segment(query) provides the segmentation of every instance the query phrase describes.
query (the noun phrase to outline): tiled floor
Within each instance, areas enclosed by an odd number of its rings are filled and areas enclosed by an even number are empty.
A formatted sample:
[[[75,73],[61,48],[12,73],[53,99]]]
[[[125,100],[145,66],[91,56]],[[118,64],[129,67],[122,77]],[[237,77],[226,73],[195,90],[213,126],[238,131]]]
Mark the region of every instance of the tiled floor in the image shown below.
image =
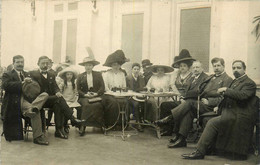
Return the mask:
[[[185,164],[200,165],[205,164],[214,165],[234,165],[259,164],[259,157],[250,154],[248,161],[236,161],[216,156],[206,156],[204,160],[197,160],[193,161],[189,160],[184,160],[181,158],[181,154],[191,152],[194,148],[196,144],[188,144],[188,148],[171,149],[167,149],[168,137],[162,137],[162,139],[157,139],[155,136],[156,134],[152,129],[146,128],[144,133],[140,133],[136,136],[129,136],[124,142],[120,137],[106,136],[100,132],[91,128],[87,128],[89,132],[84,136],[80,137],[77,130],[75,128],[71,128],[69,138],[68,140],[59,139],[54,137],[54,127],[50,127],[47,134],[50,144],[49,146],[41,146],[32,143],[32,134],[29,135],[28,141],[18,141],[6,142],[3,136],[1,139],[1,153],[0,157],[1,161],[0,165],[42,165],[40,164],[49,165],[68,165],[73,164],[96,165],[101,164],[110,165],[134,165],[138,164],[145,165],[168,165],[172,164],[181,165]],[[1,128],[2,130],[2,124],[0,124]]]

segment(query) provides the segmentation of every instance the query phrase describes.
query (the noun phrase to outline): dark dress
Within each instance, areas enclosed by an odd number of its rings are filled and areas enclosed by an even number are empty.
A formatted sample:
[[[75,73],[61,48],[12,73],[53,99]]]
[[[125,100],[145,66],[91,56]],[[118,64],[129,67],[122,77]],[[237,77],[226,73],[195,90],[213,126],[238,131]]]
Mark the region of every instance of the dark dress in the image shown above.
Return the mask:
[[[82,110],[81,119],[85,119],[86,120],[85,125],[91,126],[95,126],[100,127],[104,126],[104,109],[101,103],[101,102],[102,101],[98,102],[89,103],[89,99],[83,96],[89,92],[93,92],[98,93],[98,97],[102,97],[102,96],[104,92],[104,82],[101,73],[94,71],[92,71],[93,83],[93,88],[89,89],[87,81],[87,73],[85,72],[79,75],[77,79],[77,85],[79,96],[79,102],[82,106]]]
[[[190,84],[192,76],[192,73],[188,74],[183,80],[180,75],[180,74],[180,72],[177,76],[175,83],[176,88],[177,88],[180,93],[181,96],[185,96],[185,93],[189,84]]]

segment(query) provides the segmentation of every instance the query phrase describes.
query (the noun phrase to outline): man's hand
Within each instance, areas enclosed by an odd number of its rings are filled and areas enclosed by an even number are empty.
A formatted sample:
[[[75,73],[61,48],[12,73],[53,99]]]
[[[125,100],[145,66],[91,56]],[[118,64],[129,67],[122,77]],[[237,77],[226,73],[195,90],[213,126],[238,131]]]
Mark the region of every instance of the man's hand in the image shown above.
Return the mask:
[[[99,94],[92,92],[89,92],[83,96],[87,98],[92,98],[97,96]]]
[[[60,98],[61,97],[63,97],[63,95],[59,92],[58,91],[55,95]]]
[[[31,83],[32,81],[33,80],[29,77],[27,77],[24,79],[24,83]]]
[[[201,100],[203,104],[208,105],[209,103],[209,102],[206,98],[202,98]]]
[[[218,112],[218,107],[214,107],[213,111],[217,114]]]
[[[217,91],[217,93],[222,94],[224,94],[226,92],[227,88],[228,87],[222,87],[223,88],[219,88]]]

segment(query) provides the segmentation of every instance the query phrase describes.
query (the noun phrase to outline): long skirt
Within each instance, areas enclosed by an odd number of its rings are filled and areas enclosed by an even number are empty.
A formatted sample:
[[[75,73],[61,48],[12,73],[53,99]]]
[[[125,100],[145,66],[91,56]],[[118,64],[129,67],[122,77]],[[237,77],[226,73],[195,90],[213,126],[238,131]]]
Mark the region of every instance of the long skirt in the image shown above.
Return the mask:
[[[82,112],[81,115],[81,119],[82,119],[86,120],[85,125],[86,126],[90,126],[103,127],[104,125],[104,109],[102,103],[100,102],[89,103],[89,102],[88,98],[81,98],[80,97],[79,102],[81,105]]]

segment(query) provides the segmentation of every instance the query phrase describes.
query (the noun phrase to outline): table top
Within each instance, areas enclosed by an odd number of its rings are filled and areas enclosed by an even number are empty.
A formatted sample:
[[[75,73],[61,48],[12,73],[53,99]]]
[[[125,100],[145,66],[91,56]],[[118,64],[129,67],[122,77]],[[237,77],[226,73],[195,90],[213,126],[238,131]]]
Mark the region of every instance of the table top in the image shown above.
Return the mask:
[[[104,93],[107,95],[111,95],[117,97],[133,97],[131,96],[143,97],[147,96],[154,97],[166,97],[179,96],[179,94],[172,92],[163,92],[159,93],[143,92],[138,93],[136,92],[128,90],[130,91],[126,92],[122,92],[116,91],[118,92],[108,91]]]

